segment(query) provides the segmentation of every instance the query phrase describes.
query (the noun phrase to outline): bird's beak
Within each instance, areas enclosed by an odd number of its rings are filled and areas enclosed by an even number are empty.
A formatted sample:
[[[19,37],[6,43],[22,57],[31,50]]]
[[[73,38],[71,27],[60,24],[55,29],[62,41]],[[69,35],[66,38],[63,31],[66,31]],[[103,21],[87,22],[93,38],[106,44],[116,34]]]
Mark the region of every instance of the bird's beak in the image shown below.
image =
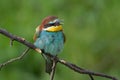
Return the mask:
[[[58,21],[61,23],[59,24],[63,25],[64,24],[64,20],[62,19]]]
[[[61,19],[60,21],[60,19],[56,19],[54,22],[60,24],[61,25],[65,24],[63,22],[65,21]]]

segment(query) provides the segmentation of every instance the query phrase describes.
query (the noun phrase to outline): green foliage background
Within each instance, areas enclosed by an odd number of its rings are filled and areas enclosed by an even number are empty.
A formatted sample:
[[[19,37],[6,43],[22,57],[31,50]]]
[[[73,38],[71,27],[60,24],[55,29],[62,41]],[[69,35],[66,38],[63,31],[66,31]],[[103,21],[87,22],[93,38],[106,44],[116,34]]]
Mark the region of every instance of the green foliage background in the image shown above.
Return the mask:
[[[35,28],[40,24],[42,19],[47,16],[50,15],[55,15],[64,20],[64,31],[66,35],[66,41],[65,45],[64,50],[59,56],[59,57],[76,64],[84,68],[97,72],[99,72],[111,75],[120,78],[120,23],[120,0],[49,0],[0,0],[0,28],[3,28],[7,30],[13,34],[23,37],[27,40],[31,42],[33,42],[32,38],[35,31]],[[32,50],[31,50],[27,56],[22,60],[13,63],[3,68],[0,72],[0,80],[49,80],[49,75],[45,73],[44,69],[45,65],[44,60],[41,56],[41,55]],[[10,47],[9,42],[10,40],[2,35],[0,35],[0,63],[1,63],[11,58],[15,57],[19,55],[25,50],[26,46],[23,45],[17,42],[14,42],[14,46]],[[73,71],[60,64],[58,64],[55,76],[55,80],[89,80],[89,77],[87,75],[83,75],[76,73]],[[97,77],[95,77],[95,80],[106,80],[108,79]]]

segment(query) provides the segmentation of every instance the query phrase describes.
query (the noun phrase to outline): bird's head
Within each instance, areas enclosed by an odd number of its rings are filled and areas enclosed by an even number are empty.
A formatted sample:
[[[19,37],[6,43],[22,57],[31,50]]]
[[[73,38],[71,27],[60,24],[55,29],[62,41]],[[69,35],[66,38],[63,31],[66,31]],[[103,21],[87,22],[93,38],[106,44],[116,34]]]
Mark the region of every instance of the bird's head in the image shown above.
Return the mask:
[[[43,20],[40,26],[39,27],[40,32],[41,30],[45,30],[51,32],[55,32],[63,30],[62,29],[62,25],[61,20],[57,19],[59,18],[55,16],[49,16],[44,19]]]
[[[45,18],[42,20],[42,21],[41,25],[36,28],[36,32],[34,38],[35,36],[34,41],[36,38],[38,34],[39,36],[39,33],[43,30],[50,32],[54,32],[61,31],[63,30],[62,25],[62,21],[57,18],[59,17],[53,16],[49,16]]]

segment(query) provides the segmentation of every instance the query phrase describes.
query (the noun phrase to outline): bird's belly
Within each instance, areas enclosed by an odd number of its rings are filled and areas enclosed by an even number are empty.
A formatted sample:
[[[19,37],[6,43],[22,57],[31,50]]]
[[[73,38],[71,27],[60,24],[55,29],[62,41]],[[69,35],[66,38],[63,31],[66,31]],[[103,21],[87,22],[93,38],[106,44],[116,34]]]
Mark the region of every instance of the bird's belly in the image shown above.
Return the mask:
[[[37,39],[35,43],[35,47],[36,46],[41,49],[43,49],[45,53],[48,53],[52,55],[56,55],[62,51],[63,49],[64,40],[63,33],[61,32],[51,32],[53,33],[48,32],[50,33],[44,33],[43,35],[41,34],[40,38]]]

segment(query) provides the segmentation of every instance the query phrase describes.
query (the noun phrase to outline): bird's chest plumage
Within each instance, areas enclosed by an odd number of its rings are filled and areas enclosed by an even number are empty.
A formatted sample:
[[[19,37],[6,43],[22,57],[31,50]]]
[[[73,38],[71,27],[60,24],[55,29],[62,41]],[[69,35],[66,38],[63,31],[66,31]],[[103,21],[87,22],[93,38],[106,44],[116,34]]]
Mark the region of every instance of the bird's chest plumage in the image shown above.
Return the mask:
[[[35,44],[35,46],[39,48],[44,50],[45,53],[50,53],[48,54],[56,55],[62,51],[63,49],[64,39],[62,31],[56,32],[52,32],[42,31],[34,44]]]

